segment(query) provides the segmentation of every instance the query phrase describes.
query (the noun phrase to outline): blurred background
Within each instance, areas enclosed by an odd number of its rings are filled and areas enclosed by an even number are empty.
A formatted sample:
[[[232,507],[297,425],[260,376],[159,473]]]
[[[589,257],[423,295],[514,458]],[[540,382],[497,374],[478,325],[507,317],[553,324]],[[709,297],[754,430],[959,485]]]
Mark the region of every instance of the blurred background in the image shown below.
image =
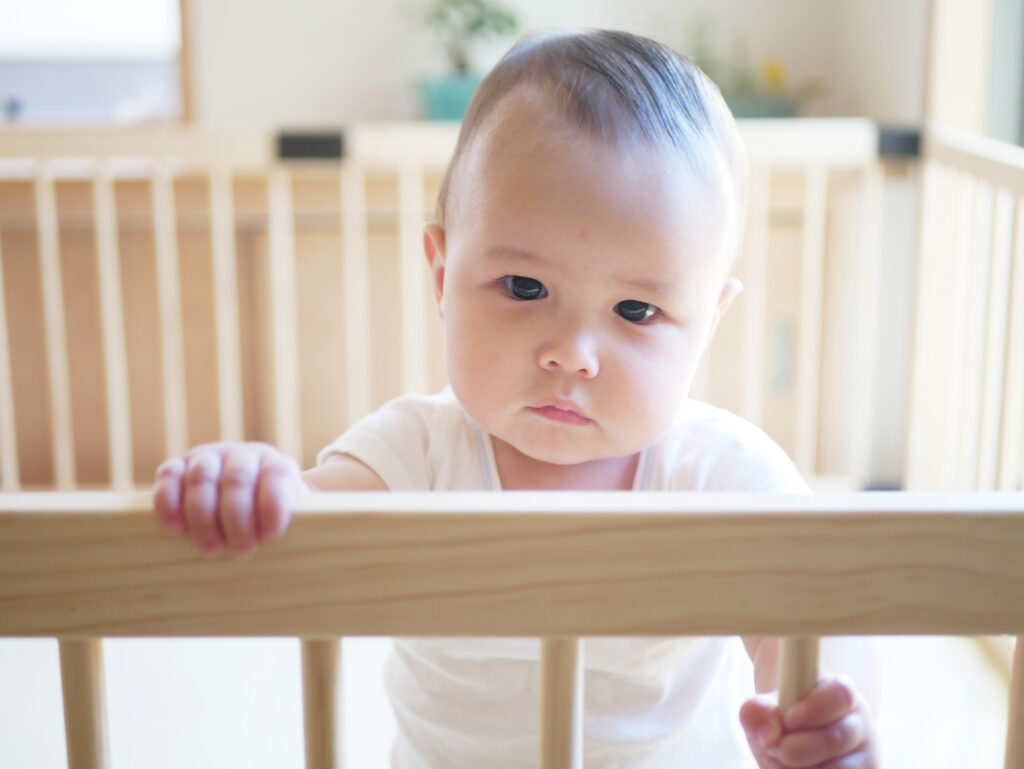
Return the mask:
[[[740,270],[747,289],[720,329],[694,393],[759,423],[790,453],[817,489],[1024,489],[1024,245],[1024,0],[532,0],[236,1],[220,0],[0,1],[0,485],[4,490],[146,488],[157,461],[189,444],[226,437],[270,440],[306,464],[356,416],[402,392],[443,387],[443,354],[417,245],[471,88],[519,35],[553,27],[606,27],[648,35],[691,57],[717,81],[739,120],[754,164],[755,197]],[[302,706],[297,639],[114,640],[104,641],[113,767],[302,767]],[[885,767],[1001,767],[1012,638],[884,638],[884,700],[878,723]],[[0,767],[43,769],[66,766],[57,641],[0,639]],[[344,639],[349,767],[383,769],[394,725],[379,682],[388,639]]]

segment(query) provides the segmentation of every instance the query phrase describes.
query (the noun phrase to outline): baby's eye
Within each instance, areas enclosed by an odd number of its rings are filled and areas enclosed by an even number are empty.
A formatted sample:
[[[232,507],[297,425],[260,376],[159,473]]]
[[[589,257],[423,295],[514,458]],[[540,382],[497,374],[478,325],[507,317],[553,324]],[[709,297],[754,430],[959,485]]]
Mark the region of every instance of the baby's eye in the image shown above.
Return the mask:
[[[658,312],[658,308],[652,304],[636,300],[625,300],[618,303],[615,307],[615,311],[622,317],[629,321],[636,323],[642,322],[653,316]]]
[[[520,276],[504,276],[501,281],[511,296],[519,300],[530,300],[539,299],[547,296],[546,290],[541,282],[531,278]]]

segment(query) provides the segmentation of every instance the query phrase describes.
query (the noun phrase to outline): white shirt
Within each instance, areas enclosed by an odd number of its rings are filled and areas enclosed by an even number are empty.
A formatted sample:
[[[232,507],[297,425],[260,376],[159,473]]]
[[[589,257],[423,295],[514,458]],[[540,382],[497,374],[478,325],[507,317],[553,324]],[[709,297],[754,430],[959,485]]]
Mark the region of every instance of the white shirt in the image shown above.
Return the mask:
[[[752,665],[738,637],[696,637],[688,638],[591,638],[584,641],[584,766],[588,769],[683,769],[756,767],[737,718],[740,704],[754,693]],[[393,769],[534,769],[539,757],[539,640],[528,638],[397,638],[385,671],[385,683],[396,717],[399,732],[392,750]],[[490,436],[468,418],[449,388],[434,396],[400,396],[355,425],[317,455],[320,464],[332,453],[350,454],[372,468],[391,490],[501,490]],[[672,431],[640,454],[633,490],[807,492],[807,487],[787,455],[758,428],[723,410],[689,400]]]

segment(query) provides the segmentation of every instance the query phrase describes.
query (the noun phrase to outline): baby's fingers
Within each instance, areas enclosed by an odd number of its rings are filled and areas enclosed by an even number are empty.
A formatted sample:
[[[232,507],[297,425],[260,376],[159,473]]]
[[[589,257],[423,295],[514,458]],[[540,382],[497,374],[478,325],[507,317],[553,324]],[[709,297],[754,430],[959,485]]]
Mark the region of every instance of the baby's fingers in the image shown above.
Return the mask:
[[[864,710],[856,709],[833,723],[818,728],[790,733],[783,737],[778,746],[767,752],[787,767],[830,767],[834,766],[867,767],[874,765],[869,756],[870,751],[868,743],[870,727]],[[826,763],[831,759],[842,759],[834,763]]]
[[[224,541],[218,518],[222,457],[218,450],[203,448],[195,450],[186,456],[187,468],[185,472],[184,495],[184,507],[189,529],[201,550],[208,552],[218,549]]]
[[[223,464],[220,483],[220,523],[228,544],[235,551],[241,553],[250,550],[255,541],[255,502],[261,462],[260,452],[248,444],[225,453],[222,460]]]
[[[809,693],[788,708],[782,715],[787,732],[819,727],[832,723],[853,710],[858,705],[854,682],[848,676],[837,674],[823,677]]]
[[[257,492],[257,537],[265,541],[275,539],[285,532],[290,522],[291,514],[295,499],[303,485],[299,467],[292,459],[275,451],[269,451],[263,455],[259,475],[259,486]]]
[[[183,479],[188,465],[183,457],[176,457],[163,463],[157,468],[154,486],[154,509],[159,521],[169,533],[179,535],[185,533],[185,520],[183,504]]]

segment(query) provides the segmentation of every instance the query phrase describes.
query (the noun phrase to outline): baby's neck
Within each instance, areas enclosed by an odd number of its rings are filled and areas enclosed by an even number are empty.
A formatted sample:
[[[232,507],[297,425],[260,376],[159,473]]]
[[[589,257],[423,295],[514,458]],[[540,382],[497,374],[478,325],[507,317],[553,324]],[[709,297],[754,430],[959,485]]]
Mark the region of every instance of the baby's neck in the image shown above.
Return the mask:
[[[639,453],[622,457],[595,460],[572,465],[561,465],[544,462],[531,458],[500,439],[492,436],[495,461],[503,490],[631,490],[639,460]]]

